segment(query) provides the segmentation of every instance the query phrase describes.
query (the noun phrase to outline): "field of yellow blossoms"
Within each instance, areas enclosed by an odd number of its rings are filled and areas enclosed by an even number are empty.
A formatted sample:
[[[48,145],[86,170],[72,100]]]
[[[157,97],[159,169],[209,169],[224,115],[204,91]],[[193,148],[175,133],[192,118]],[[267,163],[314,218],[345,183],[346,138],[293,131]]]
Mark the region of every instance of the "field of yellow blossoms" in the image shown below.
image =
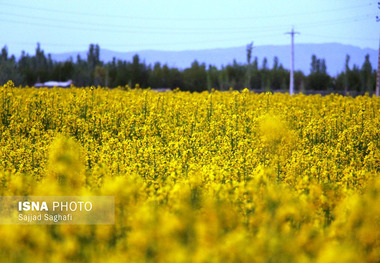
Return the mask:
[[[161,92],[123,87],[115,89],[89,87],[85,88],[53,89],[17,87],[10,82],[0,88],[0,196],[19,196],[78,195],[115,196],[115,225],[0,225],[0,262],[324,262],[380,262],[380,98],[367,96],[347,97],[337,95],[321,96],[257,93],[242,91],[193,93],[177,91]]]

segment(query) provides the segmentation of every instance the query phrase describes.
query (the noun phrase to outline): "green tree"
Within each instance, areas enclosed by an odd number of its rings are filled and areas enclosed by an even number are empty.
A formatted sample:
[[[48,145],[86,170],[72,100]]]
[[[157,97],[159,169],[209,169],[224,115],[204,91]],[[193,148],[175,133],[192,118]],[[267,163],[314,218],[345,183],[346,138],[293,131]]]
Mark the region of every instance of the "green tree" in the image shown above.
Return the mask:
[[[218,77],[219,89],[222,91],[228,90],[229,86],[229,83],[227,71],[224,66],[222,68],[218,73]]]
[[[94,85],[98,86],[98,85],[102,86],[106,86],[108,85],[107,80],[107,69],[105,67],[98,65],[97,65],[94,70]]]
[[[0,62],[0,85],[4,85],[8,80],[12,80],[16,85],[18,85],[22,84],[23,80],[22,76],[19,71],[17,65],[16,61],[14,56],[8,57],[8,51],[7,46],[4,46],[1,51]]]
[[[244,65],[239,64],[234,60],[232,65],[229,65],[225,68],[227,75],[229,83],[229,86],[232,87],[237,90],[240,90],[244,88],[246,84],[245,78],[246,74],[246,66]]]
[[[268,68],[268,61],[266,57],[264,57],[262,65],[261,74],[261,89],[263,89],[267,91],[270,91],[271,89],[271,83],[270,72]]]
[[[374,84],[372,78],[372,66],[369,59],[369,55],[368,54],[365,56],[365,60],[360,71],[361,87],[361,91],[362,93],[367,92],[372,92]]]
[[[274,57],[272,70],[266,74],[268,74],[268,79],[270,79],[271,87],[271,89],[276,90],[286,90],[288,89],[289,77],[289,72],[284,69],[282,65],[279,61],[278,57]]]
[[[246,49],[247,55],[247,88],[250,89],[251,87],[251,70],[252,72],[251,65],[252,52],[253,46],[253,42],[249,43],[251,44],[248,44]]]
[[[149,71],[145,63],[141,63],[139,57],[136,53],[136,55],[134,55],[132,60],[132,64],[129,64],[130,68],[131,76],[131,84],[133,87],[137,84],[139,84],[141,88],[142,87],[147,87]]]
[[[332,79],[331,78],[327,73],[327,69],[326,64],[324,59],[319,59],[314,55],[312,55],[310,73],[308,77],[307,78],[308,87],[312,90],[325,90],[329,88],[331,88],[332,83]]]
[[[93,78],[93,72],[89,69],[87,61],[82,59],[78,53],[77,60],[77,61],[74,67],[73,74],[73,80],[75,84],[75,85],[82,86],[88,86],[92,84]]]
[[[210,64],[207,72],[208,90],[211,91],[211,89],[221,90],[220,73],[216,67],[211,65]]]
[[[201,92],[207,90],[207,73],[205,68],[205,64],[201,64],[201,65],[195,60],[191,65],[191,67],[186,69],[183,71],[184,85],[184,90]]]
[[[89,49],[87,55],[87,60],[88,66],[91,72],[92,71],[94,70],[96,66],[100,64],[100,49],[98,44],[94,45],[95,44],[90,44]]]
[[[348,77],[350,70],[349,65],[350,57],[347,53],[345,63],[344,85],[344,94],[347,94],[349,86]]]
[[[159,88],[163,87],[163,73],[161,68],[161,64],[158,62],[157,61],[154,65],[153,69],[150,74],[148,84],[151,88]]]

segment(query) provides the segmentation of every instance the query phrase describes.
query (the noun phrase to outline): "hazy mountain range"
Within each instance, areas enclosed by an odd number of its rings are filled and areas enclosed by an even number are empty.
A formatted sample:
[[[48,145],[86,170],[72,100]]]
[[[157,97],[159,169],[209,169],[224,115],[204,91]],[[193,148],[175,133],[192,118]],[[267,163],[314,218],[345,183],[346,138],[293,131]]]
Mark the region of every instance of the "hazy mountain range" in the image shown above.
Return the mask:
[[[100,49],[100,59],[105,62],[112,61],[113,57],[121,60],[132,61],[132,57],[137,53],[141,61],[145,61],[147,65],[151,64],[152,66],[157,62],[181,69],[189,67],[194,60],[207,65],[214,65],[219,68],[233,63],[234,60],[239,63],[246,63],[246,46],[237,47],[199,50],[171,51],[149,50],[145,50],[130,52],[118,52],[105,49]],[[301,70],[308,75],[310,71],[311,57],[314,53],[318,58],[325,58],[328,73],[334,76],[344,70],[345,64],[346,54],[350,54],[350,69],[355,64],[360,67],[364,64],[365,55],[369,54],[373,69],[377,68],[378,50],[367,48],[363,49],[355,46],[332,43],[325,44],[295,44],[295,70]],[[258,57],[259,67],[261,67],[265,56],[268,61],[268,67],[272,68],[274,56],[277,56],[281,64],[288,69],[290,68],[290,45],[267,45],[265,46],[254,46],[252,53],[252,58]],[[56,61],[64,61],[72,58],[75,62],[78,54],[85,60],[87,56],[87,51],[75,52],[52,54],[52,59]]]

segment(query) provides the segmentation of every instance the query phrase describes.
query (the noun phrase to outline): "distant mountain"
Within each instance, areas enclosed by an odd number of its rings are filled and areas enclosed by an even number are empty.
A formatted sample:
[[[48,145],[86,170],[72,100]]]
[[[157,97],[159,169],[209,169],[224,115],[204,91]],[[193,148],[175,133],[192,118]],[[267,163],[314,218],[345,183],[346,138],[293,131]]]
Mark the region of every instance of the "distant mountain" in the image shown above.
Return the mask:
[[[233,63],[234,60],[239,63],[246,63],[246,46],[239,47],[199,50],[171,51],[145,50],[133,52],[117,52],[105,49],[100,49],[100,59],[105,62],[112,61],[113,57],[117,59],[131,61],[134,55],[138,54],[141,61],[146,61],[144,63],[153,65],[157,62],[181,69],[189,67],[194,60],[207,65],[214,65],[219,68]],[[326,44],[295,44],[295,70],[302,70],[305,74],[309,74],[310,70],[311,57],[314,53],[318,58],[325,58],[328,73],[334,76],[344,70],[346,54],[350,54],[350,68],[355,64],[360,67],[364,64],[365,55],[369,53],[371,63],[374,70],[377,66],[378,51],[374,49],[364,49],[354,46],[335,43],[330,43]],[[268,66],[272,68],[274,56],[277,56],[281,64],[288,69],[290,68],[290,45],[267,45],[265,46],[254,46],[252,57],[257,57],[261,68],[264,57],[268,59]],[[87,50],[80,52],[75,52],[55,54],[51,54],[53,60],[60,61],[68,60],[71,56],[75,62],[78,54],[85,60],[87,56]]]

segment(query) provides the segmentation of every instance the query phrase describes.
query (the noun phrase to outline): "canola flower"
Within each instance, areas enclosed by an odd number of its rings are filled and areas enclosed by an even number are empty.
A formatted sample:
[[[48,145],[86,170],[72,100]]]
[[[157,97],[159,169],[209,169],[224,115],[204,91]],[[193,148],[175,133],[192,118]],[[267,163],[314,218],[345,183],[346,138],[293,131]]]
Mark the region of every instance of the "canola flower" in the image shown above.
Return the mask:
[[[115,262],[120,261],[147,262],[379,262],[380,258],[380,117],[380,99],[373,97],[314,96],[279,94],[257,94],[247,91],[190,93],[177,91],[160,93],[150,90],[123,88],[112,89],[96,87],[61,89],[37,89],[29,87],[15,87],[11,81],[0,88],[0,194],[4,196],[45,195],[99,195],[116,196],[116,224],[111,226],[101,225],[0,225],[0,262]]]

